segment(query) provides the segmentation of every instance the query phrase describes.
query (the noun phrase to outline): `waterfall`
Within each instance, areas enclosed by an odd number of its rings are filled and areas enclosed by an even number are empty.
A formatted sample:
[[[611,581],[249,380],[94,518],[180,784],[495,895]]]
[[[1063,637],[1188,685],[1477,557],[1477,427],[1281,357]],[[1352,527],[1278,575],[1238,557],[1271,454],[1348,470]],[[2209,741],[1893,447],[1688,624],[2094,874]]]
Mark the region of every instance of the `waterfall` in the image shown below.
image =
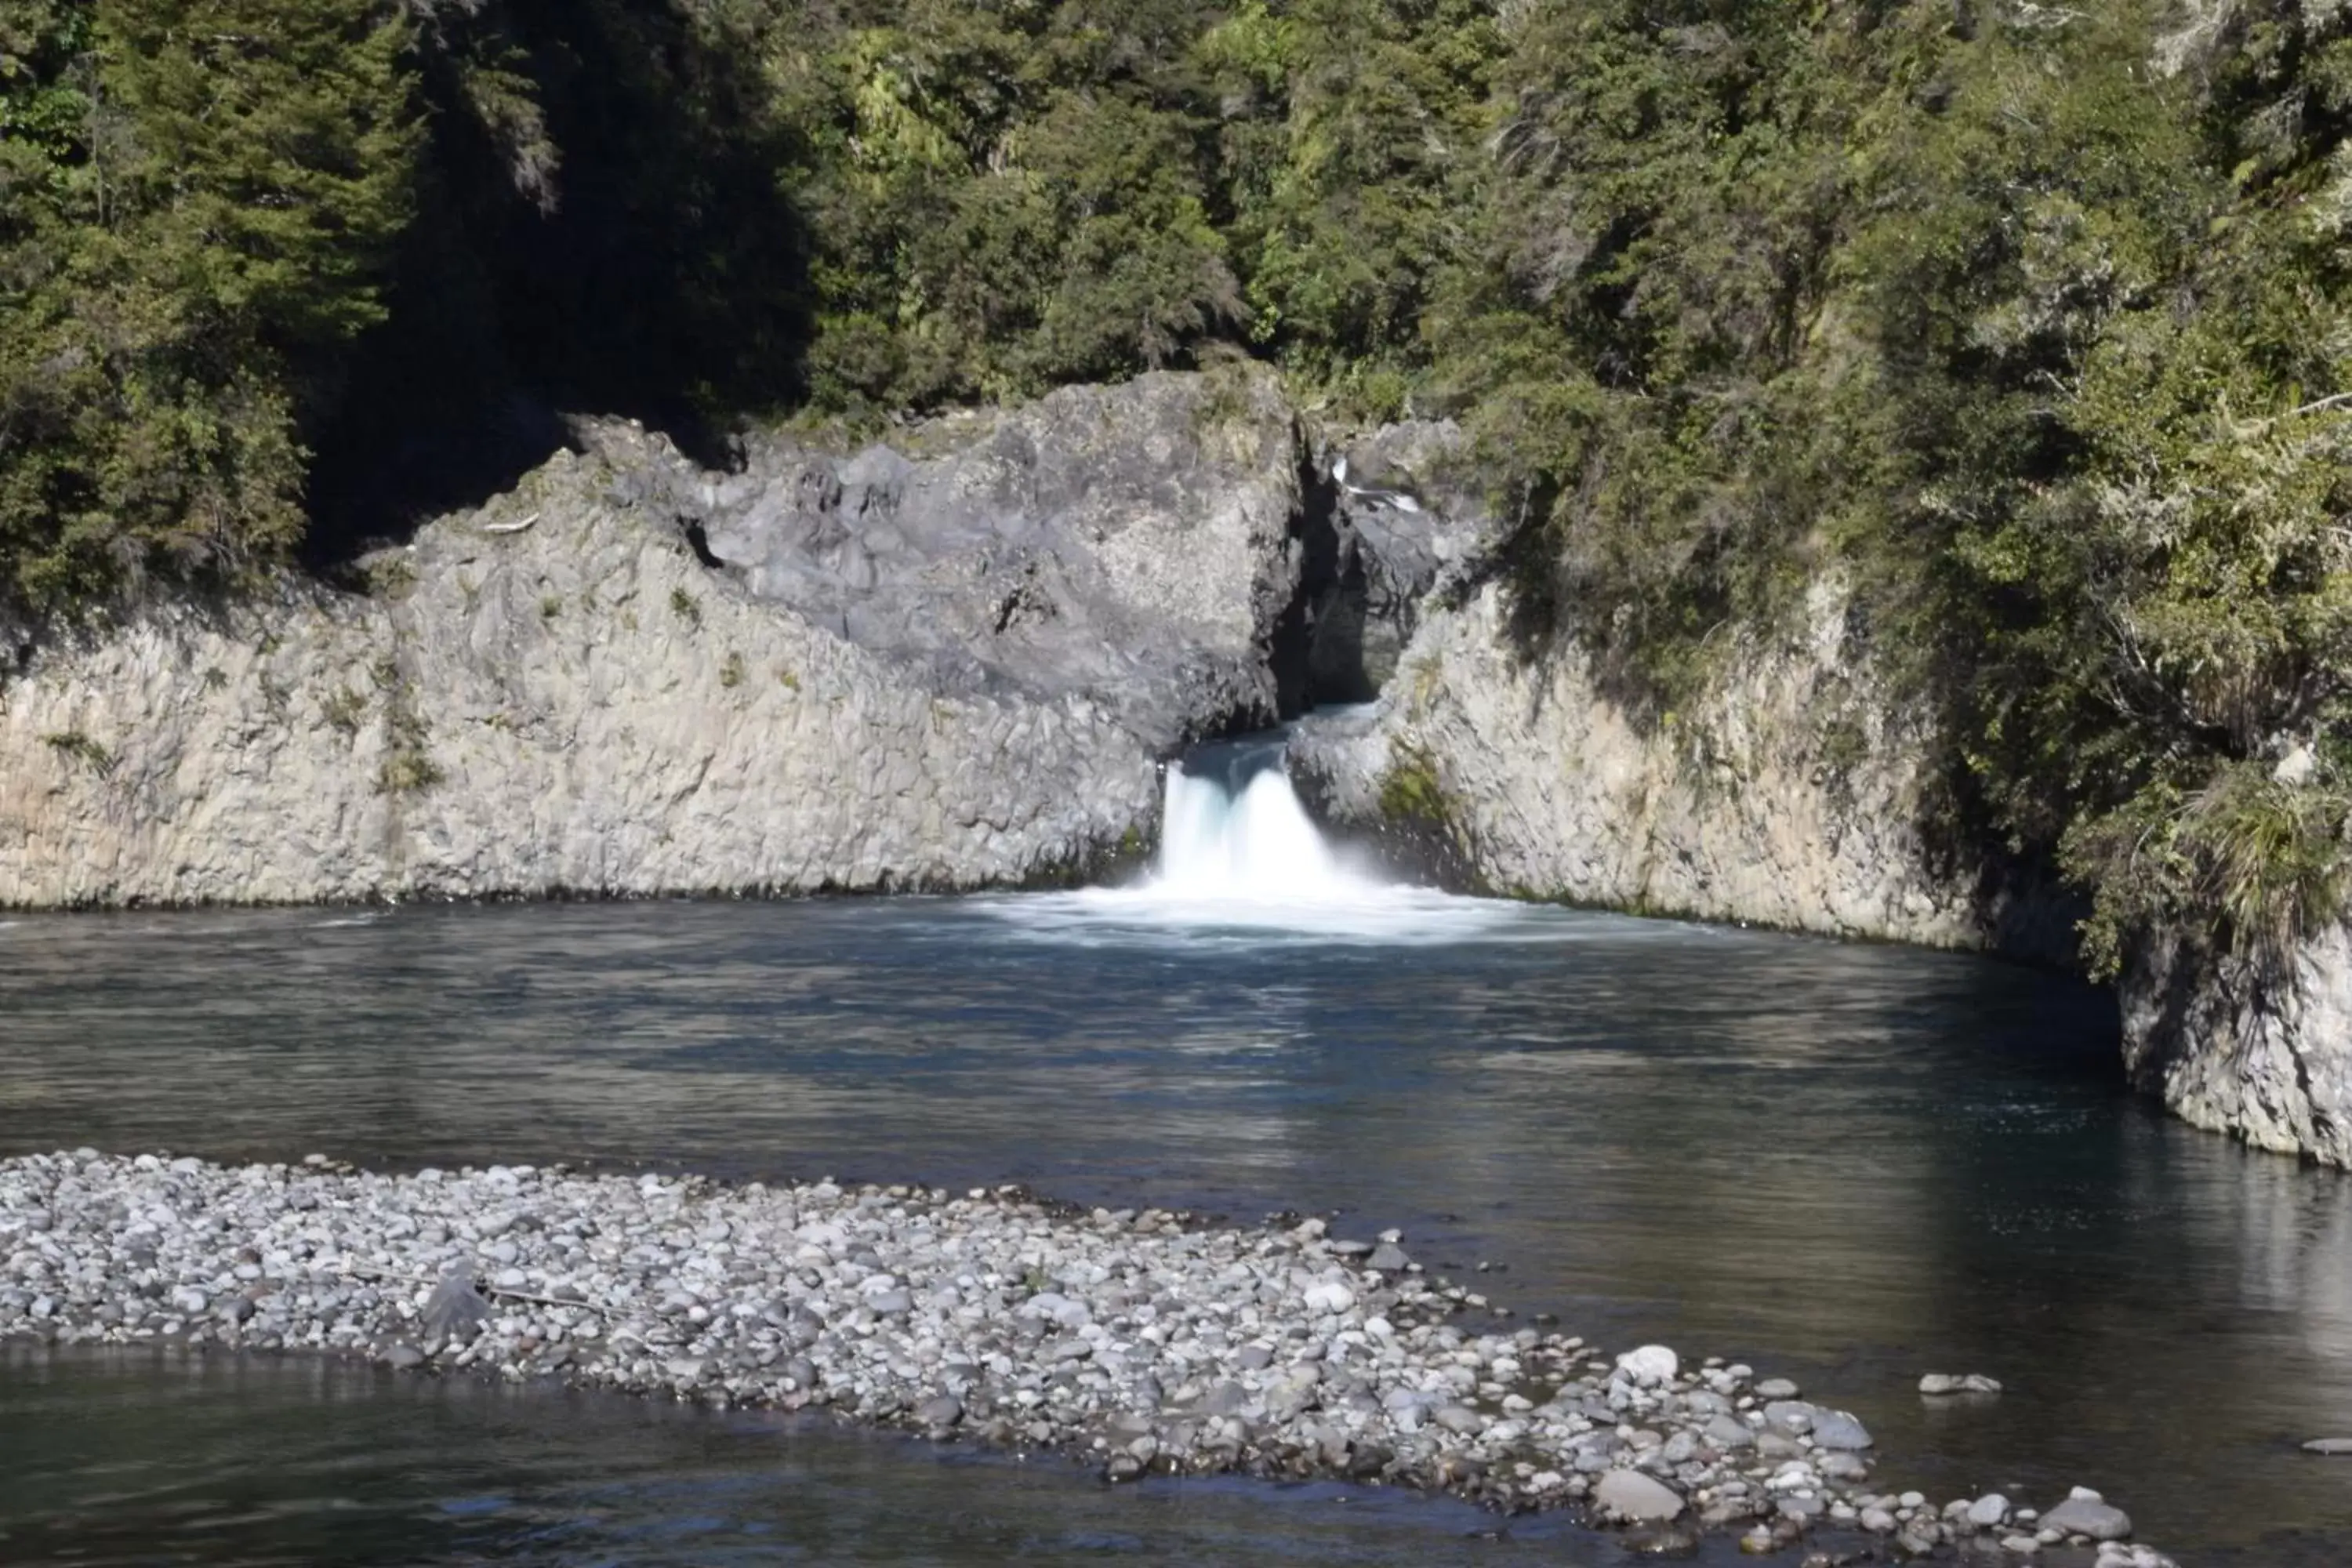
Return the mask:
[[[1394,944],[1491,939],[1524,925],[1520,907],[1401,884],[1351,861],[1347,851],[1331,844],[1308,816],[1284,768],[1284,737],[1277,734],[1201,746],[1165,771],[1160,848],[1150,872],[1132,882],[1060,894],[1036,893],[986,900],[981,907],[1043,939],[1090,944],[1108,941],[1198,941],[1251,949],[1271,942]]]
[[[1237,787],[1231,779],[1194,775],[1180,764],[1169,767],[1165,784],[1162,838],[1153,885],[1166,894],[1192,899],[1301,902],[1358,898],[1370,890],[1361,879],[1347,874],[1300,803],[1286,773],[1278,766],[1261,767]]]

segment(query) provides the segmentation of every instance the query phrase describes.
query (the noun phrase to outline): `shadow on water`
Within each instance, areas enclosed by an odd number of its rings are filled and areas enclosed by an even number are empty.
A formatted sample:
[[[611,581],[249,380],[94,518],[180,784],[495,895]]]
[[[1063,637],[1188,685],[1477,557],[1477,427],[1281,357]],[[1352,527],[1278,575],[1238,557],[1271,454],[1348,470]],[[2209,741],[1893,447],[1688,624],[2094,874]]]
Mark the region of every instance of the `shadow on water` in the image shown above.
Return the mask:
[[[1164,1479],[1112,1489],[1061,1460],[1014,1458],[846,1429],[822,1419],[750,1413],[718,1414],[613,1396],[404,1378],[351,1364],[124,1352],[58,1354],[0,1348],[0,1557],[13,1564],[360,1564],[436,1562],[678,1566],[861,1562],[905,1564],[1284,1563],[1410,1567],[1443,1563],[1619,1568],[1635,1560],[1620,1542],[1552,1519],[1506,1521],[1462,1504],[1359,1487]],[[1721,1567],[1742,1560],[1731,1542],[1711,1542],[1698,1561]]]
[[[2352,1554],[2352,1472],[2295,1453],[2302,1437],[2352,1430],[2352,1184],[2167,1121],[2125,1093],[2116,1064],[2112,1003],[2084,986],[1966,957],[1538,910],[1465,924],[1461,940],[1416,945],[1208,930],[1074,928],[1044,899],[25,918],[0,931],[0,1152],[82,1144],[281,1159],[316,1149],[388,1166],[523,1159],[948,1183],[1022,1180],[1077,1199],[1199,1205],[1250,1219],[1276,1207],[1340,1211],[1346,1233],[1400,1224],[1425,1263],[1496,1269],[1479,1287],[1614,1346],[1650,1337],[1786,1371],[1872,1425],[1889,1481],[1949,1496],[2000,1486],[2042,1500],[2076,1481],[2101,1487],[2182,1561],[2338,1562]],[[1990,1372],[2011,1391],[1989,1405],[1928,1407],[1911,1390],[1924,1371]],[[2283,1529],[2318,1532],[2305,1558],[2252,1544]]]

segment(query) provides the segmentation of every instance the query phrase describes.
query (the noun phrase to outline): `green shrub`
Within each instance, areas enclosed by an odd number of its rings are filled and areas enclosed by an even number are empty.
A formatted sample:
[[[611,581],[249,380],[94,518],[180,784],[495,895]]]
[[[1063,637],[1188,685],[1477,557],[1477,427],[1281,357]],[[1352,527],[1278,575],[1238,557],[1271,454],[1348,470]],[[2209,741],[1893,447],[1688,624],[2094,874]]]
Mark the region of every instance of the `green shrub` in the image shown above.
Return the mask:
[[[1392,824],[1411,823],[1451,831],[1456,821],[1456,811],[1444,786],[1434,755],[1426,748],[1398,738],[1391,739],[1389,764],[1382,776],[1379,795],[1381,814]]]
[[[62,756],[85,764],[102,776],[110,775],[118,763],[115,755],[105,746],[79,731],[48,733],[43,737],[44,743]]]
[[[347,737],[355,736],[365,716],[368,700],[364,694],[343,688],[331,694],[321,701],[321,716],[330,726]]]
[[[387,747],[378,773],[377,788],[380,794],[397,796],[425,792],[446,781],[446,774],[429,754],[429,730],[415,706],[415,691],[404,683],[391,689],[385,720]]]

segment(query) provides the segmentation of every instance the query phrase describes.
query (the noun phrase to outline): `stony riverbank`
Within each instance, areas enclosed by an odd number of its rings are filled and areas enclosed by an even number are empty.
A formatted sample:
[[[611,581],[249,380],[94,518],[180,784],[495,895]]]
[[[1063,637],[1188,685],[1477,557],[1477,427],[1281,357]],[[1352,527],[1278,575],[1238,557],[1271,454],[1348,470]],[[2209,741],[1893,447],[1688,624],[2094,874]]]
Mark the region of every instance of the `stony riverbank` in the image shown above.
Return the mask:
[[[1853,1415],[1805,1403],[1794,1384],[1712,1360],[1696,1366],[1654,1344],[1611,1356],[1543,1320],[1523,1326],[1499,1303],[1423,1272],[1397,1237],[1338,1240],[1318,1220],[1259,1230],[1205,1225],[1182,1213],[1066,1209],[1014,1191],[719,1185],[690,1178],[593,1176],[522,1166],[387,1177],[311,1164],[241,1167],[82,1152],[0,1161],[0,1332],[81,1343],[153,1341],[372,1357],[400,1369],[537,1378],[715,1403],[817,1407],[944,1437],[1071,1453],[1118,1481],[1152,1472],[1334,1476],[1446,1490],[1510,1510],[1572,1506],[1664,1544],[1700,1530],[1735,1531],[1758,1551],[1818,1539],[1830,1563],[1963,1548],[2155,1568],[2169,1560],[2135,1545],[2122,1511],[2082,1491],[2037,1513],[2017,1499],[1931,1500],[1875,1477],[1871,1436]]]

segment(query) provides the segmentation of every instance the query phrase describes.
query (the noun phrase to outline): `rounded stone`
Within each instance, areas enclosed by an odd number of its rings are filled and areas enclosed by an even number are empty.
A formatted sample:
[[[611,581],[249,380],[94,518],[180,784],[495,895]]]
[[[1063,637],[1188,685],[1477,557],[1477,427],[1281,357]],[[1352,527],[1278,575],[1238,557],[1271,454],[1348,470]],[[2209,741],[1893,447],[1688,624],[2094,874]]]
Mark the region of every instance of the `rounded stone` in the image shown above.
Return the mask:
[[[1682,1513],[1685,1506],[1683,1497],[1663,1483],[1633,1470],[1613,1469],[1602,1474],[1593,1490],[1594,1504],[1605,1517],[1623,1522],[1658,1522],[1673,1520]]]
[[[2045,1531],[2056,1531],[2064,1535],[2083,1535],[2095,1541],[2123,1540],[2133,1532],[2127,1514],[2093,1495],[2087,1498],[2077,1494],[2043,1513],[2039,1522]]]

